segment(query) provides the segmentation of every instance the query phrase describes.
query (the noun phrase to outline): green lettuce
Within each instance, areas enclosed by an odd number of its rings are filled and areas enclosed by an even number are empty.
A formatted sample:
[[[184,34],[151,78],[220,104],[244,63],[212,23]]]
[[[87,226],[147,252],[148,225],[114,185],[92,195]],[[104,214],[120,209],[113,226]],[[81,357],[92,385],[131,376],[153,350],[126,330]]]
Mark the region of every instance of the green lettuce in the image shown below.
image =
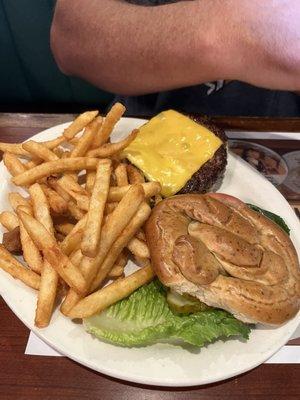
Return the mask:
[[[270,219],[283,229],[288,235],[290,234],[290,230],[288,226],[282,218],[276,214],[273,213],[269,211],[263,209],[257,206],[250,204],[248,204],[248,208],[249,207],[253,210],[265,216]]]
[[[117,303],[98,315],[93,316],[84,320],[84,324],[87,331],[100,339],[122,346],[140,346],[162,341],[177,341],[184,342],[200,347],[218,339],[234,336],[240,336],[245,339],[249,336],[250,328],[225,311],[217,309],[212,309],[188,315],[180,315],[175,313],[170,309],[166,300],[166,290],[157,279],[149,284],[142,287],[136,291],[129,297]]]

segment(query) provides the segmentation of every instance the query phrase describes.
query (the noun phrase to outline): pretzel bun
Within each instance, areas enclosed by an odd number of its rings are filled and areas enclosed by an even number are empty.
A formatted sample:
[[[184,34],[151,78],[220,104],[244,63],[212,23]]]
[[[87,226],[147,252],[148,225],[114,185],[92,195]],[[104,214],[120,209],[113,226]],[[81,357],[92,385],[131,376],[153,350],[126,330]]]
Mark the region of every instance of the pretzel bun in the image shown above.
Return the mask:
[[[250,323],[261,323],[271,325],[279,325],[289,320],[298,312],[300,304],[300,274],[298,257],[292,242],[287,234],[274,222],[251,209],[239,199],[223,194],[210,193],[205,195],[191,194],[175,196],[162,201],[154,208],[146,226],[146,234],[154,270],[162,283],[180,294],[190,294],[210,306],[227,310],[240,320]]]

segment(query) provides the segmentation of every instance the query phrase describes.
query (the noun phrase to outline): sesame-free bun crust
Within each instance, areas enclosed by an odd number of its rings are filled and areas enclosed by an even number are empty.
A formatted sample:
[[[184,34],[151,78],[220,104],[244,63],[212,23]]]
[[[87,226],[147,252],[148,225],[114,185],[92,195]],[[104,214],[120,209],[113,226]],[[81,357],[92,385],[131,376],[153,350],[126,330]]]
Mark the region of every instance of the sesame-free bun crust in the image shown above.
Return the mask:
[[[298,257],[290,238],[278,225],[262,215],[252,210],[244,203],[238,199],[224,194],[209,193],[204,195],[192,194],[174,196],[162,201],[154,208],[146,226],[146,234],[154,270],[162,283],[180,293],[188,293],[211,306],[227,310],[239,319],[246,322],[279,325],[289,320],[298,312],[300,304],[300,274]]]

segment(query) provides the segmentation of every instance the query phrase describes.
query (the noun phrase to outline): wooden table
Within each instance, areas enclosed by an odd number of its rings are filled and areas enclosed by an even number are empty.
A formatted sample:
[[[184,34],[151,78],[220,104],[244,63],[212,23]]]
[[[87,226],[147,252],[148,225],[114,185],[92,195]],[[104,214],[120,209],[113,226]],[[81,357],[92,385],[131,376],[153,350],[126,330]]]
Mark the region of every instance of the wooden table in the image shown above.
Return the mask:
[[[1,299],[0,304],[0,400],[12,400],[28,399],[32,400],[63,399],[81,400],[92,399],[110,400],[115,398],[132,400],[153,399],[157,400],[178,399],[182,400],[186,399],[233,400],[242,398],[255,400],[264,399],[299,399],[300,393],[300,365],[286,364],[265,364],[253,370],[238,377],[222,382],[201,387],[187,388],[158,388],[133,384],[113,379],[90,370],[64,357],[44,357],[23,355],[29,334],[28,329],[20,322]],[[19,142],[40,131],[49,127],[72,119],[73,115],[17,114],[0,114],[0,141]],[[221,117],[215,119],[218,124],[228,129],[264,131],[283,131],[300,132],[300,119],[288,119],[228,118]],[[289,342],[292,345],[300,344],[300,339]]]

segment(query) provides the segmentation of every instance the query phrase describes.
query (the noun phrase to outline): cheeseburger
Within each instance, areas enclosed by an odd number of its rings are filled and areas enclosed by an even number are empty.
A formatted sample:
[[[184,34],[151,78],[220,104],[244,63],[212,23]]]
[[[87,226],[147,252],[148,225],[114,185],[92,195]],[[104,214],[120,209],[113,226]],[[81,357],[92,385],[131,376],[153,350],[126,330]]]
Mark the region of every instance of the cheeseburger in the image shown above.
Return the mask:
[[[125,149],[124,154],[131,163],[141,170],[149,181],[159,181],[162,187],[162,196],[167,197],[180,193],[204,193],[210,190],[223,175],[226,167],[227,160],[226,137],[224,132],[204,119],[198,118],[193,119],[170,109],[157,115],[139,129],[139,133],[133,142]]]

